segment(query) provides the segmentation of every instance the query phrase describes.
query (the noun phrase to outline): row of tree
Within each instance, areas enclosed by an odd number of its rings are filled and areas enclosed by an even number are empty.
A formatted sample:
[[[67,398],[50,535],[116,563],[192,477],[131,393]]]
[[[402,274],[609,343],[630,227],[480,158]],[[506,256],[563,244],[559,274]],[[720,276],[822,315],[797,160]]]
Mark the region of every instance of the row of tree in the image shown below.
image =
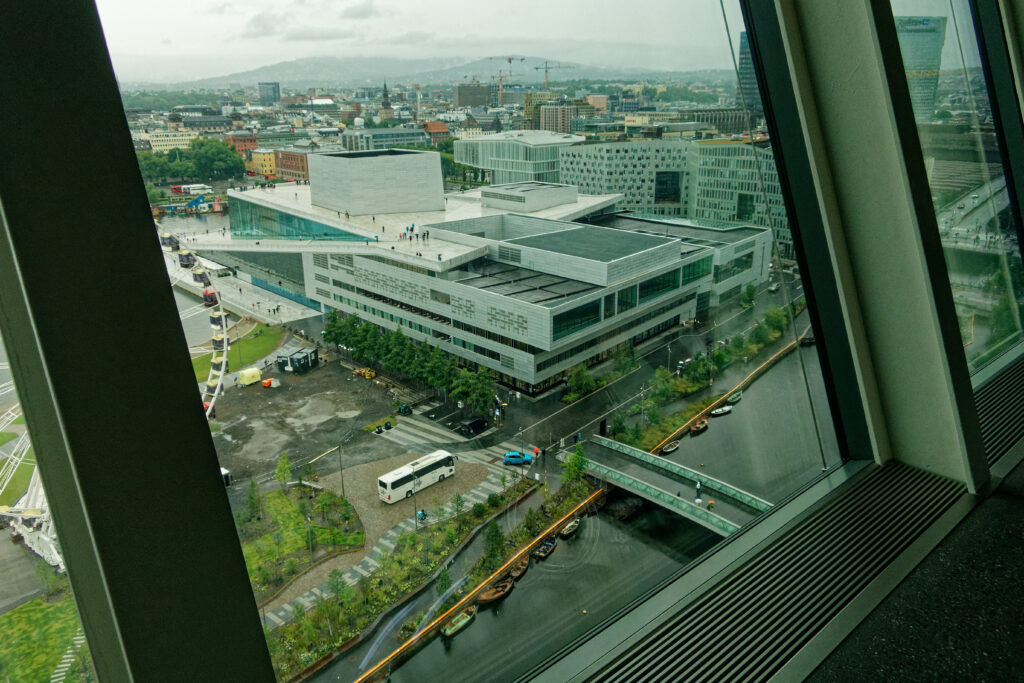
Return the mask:
[[[342,317],[332,311],[328,316],[323,333],[324,341],[342,346],[348,349],[354,359],[377,367],[386,372],[397,374],[438,390],[461,402],[479,414],[488,415],[494,396],[494,375],[490,370],[474,371],[458,367],[455,357],[425,343],[416,341],[403,334],[402,330],[387,330],[353,315]]]
[[[138,151],[137,157],[141,173],[147,182],[161,184],[171,179],[212,181],[229,179],[243,174],[245,170],[244,160],[234,148],[223,142],[212,138],[196,137],[190,143],[189,147],[184,149],[177,148],[164,152]]]

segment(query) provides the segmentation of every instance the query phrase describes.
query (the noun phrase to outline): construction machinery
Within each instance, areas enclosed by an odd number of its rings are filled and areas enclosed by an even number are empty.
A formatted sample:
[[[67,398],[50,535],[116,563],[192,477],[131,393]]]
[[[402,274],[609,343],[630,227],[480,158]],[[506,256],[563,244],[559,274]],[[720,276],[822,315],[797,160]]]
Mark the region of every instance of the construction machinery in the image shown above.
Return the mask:
[[[566,69],[573,69],[577,67],[570,65],[563,65],[559,64],[555,65],[549,64],[549,62],[545,61],[542,66],[535,66],[534,70],[544,70],[544,86],[545,90],[549,90],[549,70]]]
[[[523,74],[504,73],[503,71],[499,70],[497,75],[490,78],[498,81],[498,106],[503,106],[503,87],[504,81],[513,77],[521,77],[525,75]]]

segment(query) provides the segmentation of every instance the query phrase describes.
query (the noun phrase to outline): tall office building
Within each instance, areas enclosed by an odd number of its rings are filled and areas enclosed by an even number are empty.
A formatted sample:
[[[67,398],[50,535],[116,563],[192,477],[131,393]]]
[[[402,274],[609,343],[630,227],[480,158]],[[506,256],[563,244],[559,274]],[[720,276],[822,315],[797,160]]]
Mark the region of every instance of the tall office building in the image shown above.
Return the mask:
[[[760,119],[764,116],[763,107],[758,87],[748,40],[746,32],[742,32],[740,36],[738,62],[738,86],[737,91],[740,107],[749,111],[750,116],[749,127],[753,128],[760,125]]]
[[[577,186],[580,192],[587,194],[620,194],[624,197],[617,206],[621,209],[666,216],[685,216],[684,189],[687,171],[687,153],[691,143],[678,138],[579,145],[559,149],[559,170],[561,182]]]
[[[490,102],[491,85],[486,83],[462,83],[454,86],[453,91],[453,107],[464,107],[487,106]]]
[[[545,103],[539,107],[539,129],[560,133],[571,133],[571,123],[577,114],[577,108],[575,104],[565,101]]]
[[[259,99],[261,106],[272,106],[278,103],[281,99],[280,86],[279,82],[260,82],[258,85]]]
[[[942,51],[945,40],[947,17],[909,16],[895,16],[897,33],[915,118],[918,123],[931,122],[934,118],[936,94],[940,72]]]
[[[687,215],[693,219],[745,223],[771,228],[778,245],[779,255],[785,259],[795,259],[793,244],[773,154],[768,139],[763,137],[743,140],[716,139],[691,143],[687,157],[688,166],[687,189]]]

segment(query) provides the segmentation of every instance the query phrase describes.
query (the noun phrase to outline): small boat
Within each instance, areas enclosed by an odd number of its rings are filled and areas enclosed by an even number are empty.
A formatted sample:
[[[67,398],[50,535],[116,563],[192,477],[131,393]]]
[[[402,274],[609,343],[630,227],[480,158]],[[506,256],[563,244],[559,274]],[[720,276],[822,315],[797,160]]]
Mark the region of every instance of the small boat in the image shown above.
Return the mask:
[[[518,580],[526,573],[530,563],[529,556],[524,556],[511,567],[510,574],[514,580]]]
[[[695,422],[690,428],[691,434],[698,434],[708,429],[708,420],[706,417],[702,417]]]
[[[710,415],[715,417],[722,416],[726,415],[732,412],[733,408],[731,405],[726,405],[710,411]]]
[[[533,551],[533,557],[539,560],[545,559],[556,547],[556,542],[553,538],[544,541],[540,546]]]
[[[678,449],[679,445],[679,441],[672,441],[661,448],[660,453],[663,454],[668,454],[673,452]]]
[[[733,405],[737,403],[741,400],[743,391],[737,391],[729,396],[726,400],[727,404]]]
[[[510,593],[515,584],[515,580],[512,576],[507,576],[494,584],[490,589],[481,593],[477,599],[478,604],[488,604],[502,599]]]
[[[442,637],[450,638],[466,627],[474,618],[478,608],[475,603],[459,613],[448,622],[442,629]]]
[[[559,534],[562,539],[568,539],[576,532],[580,525],[580,519],[576,518],[564,527],[562,529]]]

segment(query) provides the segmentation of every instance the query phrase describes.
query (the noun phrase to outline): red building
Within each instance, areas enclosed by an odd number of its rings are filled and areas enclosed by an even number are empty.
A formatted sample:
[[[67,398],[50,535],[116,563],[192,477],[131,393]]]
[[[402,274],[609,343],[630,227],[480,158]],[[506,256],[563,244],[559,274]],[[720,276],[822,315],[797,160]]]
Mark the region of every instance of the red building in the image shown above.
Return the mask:
[[[451,132],[445,123],[440,121],[431,121],[423,124],[424,129],[430,137],[431,143],[435,146],[442,140],[451,137]]]
[[[241,154],[257,148],[258,144],[256,136],[248,132],[235,132],[222,135],[222,140]]]
[[[278,177],[286,180],[309,180],[307,156],[308,152],[304,150],[300,150],[293,148],[278,149],[274,151],[276,169]]]

